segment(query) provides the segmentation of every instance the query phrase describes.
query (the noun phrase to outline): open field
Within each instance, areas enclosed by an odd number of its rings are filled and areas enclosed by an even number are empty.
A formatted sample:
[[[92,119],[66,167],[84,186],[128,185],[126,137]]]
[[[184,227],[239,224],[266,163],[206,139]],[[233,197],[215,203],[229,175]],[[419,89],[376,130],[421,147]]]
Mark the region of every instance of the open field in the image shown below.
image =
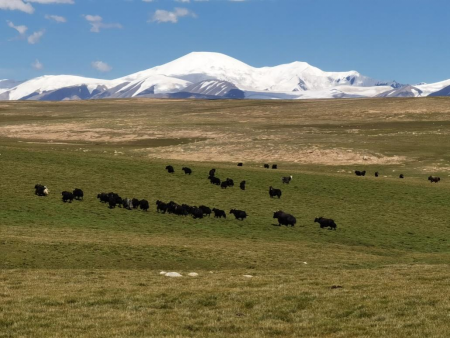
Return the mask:
[[[301,101],[214,101],[116,100],[72,102],[0,102],[0,165],[3,191],[0,197],[0,337],[31,336],[35,337],[218,336],[260,337],[264,336],[319,337],[449,337],[449,198],[449,98]],[[156,213],[154,205],[156,199],[225,209],[241,208],[250,215],[243,223],[232,218],[200,220]],[[124,197],[147,198],[151,204],[149,212],[110,209],[95,198],[101,192],[115,191]],[[298,222],[294,228],[274,226],[273,211],[280,209],[296,215]],[[219,178],[233,177],[236,187],[224,190],[210,184],[206,177],[213,166]],[[83,188],[86,200],[67,204],[61,202],[60,191]],[[337,231],[322,230],[313,220],[319,216],[335,218]],[[35,197],[33,188],[36,183],[48,185],[49,197]],[[270,199],[267,192],[269,185],[283,189],[282,199]],[[158,275],[161,270],[181,272],[185,277],[173,279]],[[283,187],[279,177],[293,174],[293,181]],[[262,169],[262,163],[278,163],[279,170]],[[432,184],[426,180],[429,175],[441,176],[441,183]],[[184,176],[180,168],[186,165],[193,169],[192,176]],[[352,170],[367,170],[367,177],[355,177]],[[163,168],[171,163],[177,171],[171,176]],[[241,191],[236,184],[246,179],[247,191]],[[190,272],[199,272],[198,278],[185,276]],[[244,167],[236,167],[238,161],[244,162]]]

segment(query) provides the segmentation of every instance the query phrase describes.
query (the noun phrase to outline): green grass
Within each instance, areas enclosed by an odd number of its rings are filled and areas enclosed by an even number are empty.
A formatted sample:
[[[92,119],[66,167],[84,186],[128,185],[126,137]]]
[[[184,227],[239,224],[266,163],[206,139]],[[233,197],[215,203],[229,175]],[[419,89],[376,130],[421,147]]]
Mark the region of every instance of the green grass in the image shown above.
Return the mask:
[[[140,141],[124,144],[122,149],[104,142],[83,145],[88,152],[80,151],[80,145],[26,143],[19,133],[16,138],[2,138],[0,144],[0,164],[2,183],[0,204],[0,337],[29,336],[39,337],[210,336],[270,337],[274,336],[313,337],[440,337],[449,335],[449,198],[449,140],[428,151],[433,141],[430,131],[449,129],[449,124],[430,122],[444,119],[437,113],[417,113],[410,122],[367,125],[357,116],[347,122],[347,129],[359,128],[360,132],[347,138],[319,117],[314,143],[336,148],[327,130],[334,130],[334,141],[352,142],[355,147],[369,147],[383,153],[391,152],[414,159],[400,164],[336,165],[301,164],[279,161],[280,170],[265,170],[257,162],[238,167],[233,163],[171,160],[150,158],[141,150],[156,145],[164,149],[194,140],[165,138],[157,142]],[[201,220],[157,213],[154,204],[157,199],[197,205],[203,204],[228,211],[232,208],[245,209],[249,216],[245,221],[208,218]],[[151,205],[149,212],[110,209],[95,198],[98,193],[114,191],[125,197],[147,198]],[[15,110],[33,107],[37,116],[57,103],[27,103],[13,103],[14,110],[0,109],[0,129],[11,124],[33,124],[32,116]],[[190,109],[220,112],[221,105],[226,109],[238,109],[236,102],[190,102],[181,104]],[[208,170],[216,167],[219,178],[232,177],[235,181],[235,188],[224,190],[207,182]],[[273,211],[280,209],[295,215],[298,222],[294,228],[274,226]],[[61,190],[84,189],[86,199],[65,204],[61,200]],[[357,104],[365,106],[367,101],[327,101],[328,107],[355,111]],[[181,102],[156,101],[149,109],[168,108],[167,115],[177,116]],[[199,272],[198,278],[171,279],[159,275],[161,271]],[[399,142],[391,145],[388,141],[362,142],[382,133],[389,133],[400,132]],[[336,231],[322,229],[312,220],[319,216],[334,218],[338,226]],[[242,102],[246,110],[274,109],[274,103]],[[36,183],[46,184],[51,191],[48,197],[35,197],[33,188]],[[432,167],[441,160],[445,163],[432,173],[443,177],[438,185],[426,181]],[[282,199],[269,199],[269,185],[283,189]],[[279,109],[311,107],[309,102],[292,105],[281,102]],[[77,104],[87,109],[108,105],[110,101]],[[358,178],[350,170],[367,169],[370,175]],[[293,174],[293,182],[282,186],[280,176]],[[171,176],[164,169],[167,164],[173,164],[177,172]],[[192,176],[185,176],[180,169],[186,165],[193,169]],[[60,123],[42,115],[37,123]],[[241,191],[237,185],[242,180],[247,180],[247,191]],[[306,111],[298,122],[307,129]],[[381,100],[374,100],[373,106],[381,110]],[[396,178],[401,171],[407,176],[404,180]],[[231,127],[218,118],[215,123]],[[378,169],[382,177],[371,175]],[[399,105],[407,105],[411,101],[400,101]],[[66,118],[72,113],[70,102]],[[124,153],[115,156],[113,149]],[[203,134],[196,141],[203,143]],[[343,288],[331,289],[334,284]]]

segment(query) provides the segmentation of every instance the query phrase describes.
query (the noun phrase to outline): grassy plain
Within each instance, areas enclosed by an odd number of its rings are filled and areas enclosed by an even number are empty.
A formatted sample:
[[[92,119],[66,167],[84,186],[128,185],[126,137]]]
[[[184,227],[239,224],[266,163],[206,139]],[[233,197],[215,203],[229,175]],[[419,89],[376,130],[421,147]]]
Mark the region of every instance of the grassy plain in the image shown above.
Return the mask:
[[[72,102],[1,102],[0,107],[0,162],[2,189],[0,200],[0,337],[31,336],[35,337],[220,336],[260,337],[264,336],[321,337],[449,337],[449,98],[419,99],[331,100],[291,102],[277,101],[218,101],[116,100]],[[239,207],[249,213],[246,221],[187,218],[157,214],[153,206],[156,199],[198,205],[202,204],[226,210]],[[95,198],[101,192],[115,191],[125,197],[147,198],[152,206],[149,212],[109,209]],[[223,191],[206,180],[210,168],[215,167],[219,177],[247,181],[246,192],[236,187]],[[294,228],[275,227],[271,212],[280,209],[295,215],[299,221]],[[59,192],[77,187],[85,190],[84,202],[62,203]],[[312,220],[319,215],[336,219],[338,231],[321,230]],[[47,184],[51,192],[47,198],[37,198],[32,191],[35,183]],[[269,185],[283,189],[282,199],[270,199],[267,192]],[[172,279],[158,275],[161,270],[181,272],[185,277]],[[442,177],[440,184],[431,184],[426,179],[430,174]],[[292,184],[283,186],[279,177],[292,174]],[[185,165],[193,168],[192,176],[184,176],[180,168]],[[279,170],[262,169],[265,162],[279,164]],[[170,163],[177,169],[174,175],[167,174],[163,168]],[[369,171],[366,177],[357,177],[351,172],[356,169]],[[198,278],[186,277],[188,272],[199,272]],[[236,161],[246,162],[243,168],[236,167]],[[397,177],[402,172],[407,177],[402,180]],[[381,177],[372,176],[377,169]]]

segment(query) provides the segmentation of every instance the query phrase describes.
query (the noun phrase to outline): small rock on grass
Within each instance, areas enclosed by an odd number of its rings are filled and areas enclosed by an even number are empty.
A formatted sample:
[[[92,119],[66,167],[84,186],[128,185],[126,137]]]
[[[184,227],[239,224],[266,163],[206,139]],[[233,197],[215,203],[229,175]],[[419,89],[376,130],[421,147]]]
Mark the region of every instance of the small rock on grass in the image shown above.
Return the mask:
[[[196,277],[200,274],[193,272],[189,273],[188,272],[188,276],[192,277]]]
[[[183,276],[179,273],[175,272],[167,272],[165,275],[165,276],[170,277],[181,277]]]
[[[253,278],[253,276],[251,275],[243,275],[243,277],[249,278]]]

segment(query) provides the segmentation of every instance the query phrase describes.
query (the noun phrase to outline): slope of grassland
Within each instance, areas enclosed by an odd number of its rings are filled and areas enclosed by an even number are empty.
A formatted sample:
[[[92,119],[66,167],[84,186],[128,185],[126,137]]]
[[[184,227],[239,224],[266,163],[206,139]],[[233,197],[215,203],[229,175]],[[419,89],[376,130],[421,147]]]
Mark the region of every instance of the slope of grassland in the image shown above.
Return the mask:
[[[78,336],[92,337],[131,336],[235,336],[246,337],[276,336],[335,337],[387,336],[439,337],[449,335],[449,100],[434,99],[428,100],[360,100],[314,101],[305,103],[231,102],[123,100],[71,103],[10,103],[0,108],[0,156],[2,191],[0,197],[0,337],[26,336],[45,337]],[[278,115],[277,121],[288,121],[264,131],[268,138],[281,138],[279,130],[288,130],[300,145],[303,138],[313,146],[328,151],[343,143],[343,149],[364,154],[380,154],[379,158],[398,156],[399,160],[390,164],[359,159],[356,163],[276,160],[280,170],[264,170],[257,158],[241,167],[220,158],[213,162],[170,155],[194,145],[203,153],[214,140],[208,132],[231,130],[246,133],[247,124],[237,123],[239,108],[254,125],[275,124],[267,109]],[[250,215],[245,221],[208,218],[200,220],[155,212],[156,199],[225,209],[241,208]],[[109,208],[96,199],[97,193],[114,191],[125,197],[147,198],[152,206],[148,212]],[[297,216],[295,228],[277,227],[271,214],[278,208]],[[208,170],[215,166],[219,178],[233,177],[236,187],[224,190],[207,182]],[[66,204],[61,201],[60,191],[83,188],[86,199]],[[322,229],[312,220],[319,216],[334,218],[339,228],[335,231]],[[33,187],[37,182],[49,186],[49,197],[35,197]],[[270,185],[283,190],[282,199],[270,199],[267,191]],[[158,275],[161,270],[181,272],[185,277],[173,279]],[[431,174],[441,176],[442,182],[433,185],[425,179]],[[280,176],[292,174],[293,182],[282,186]],[[367,177],[355,177],[353,169],[368,170]],[[236,153],[249,146],[235,139]],[[163,168],[171,163],[177,171],[171,176]],[[236,183],[247,180],[247,191],[240,191]],[[365,119],[363,112],[372,108],[379,112]],[[182,165],[194,169],[191,176],[183,175]],[[157,124],[161,135],[155,138],[151,131]],[[206,114],[196,120],[185,113]],[[185,275],[192,271],[200,273],[195,279]],[[385,118],[394,113],[397,123]],[[382,174],[378,179],[372,175],[377,169]],[[130,137],[142,131],[142,138]],[[344,118],[331,115],[337,110]],[[137,114],[124,114],[124,108]],[[402,172],[406,179],[396,178]]]

